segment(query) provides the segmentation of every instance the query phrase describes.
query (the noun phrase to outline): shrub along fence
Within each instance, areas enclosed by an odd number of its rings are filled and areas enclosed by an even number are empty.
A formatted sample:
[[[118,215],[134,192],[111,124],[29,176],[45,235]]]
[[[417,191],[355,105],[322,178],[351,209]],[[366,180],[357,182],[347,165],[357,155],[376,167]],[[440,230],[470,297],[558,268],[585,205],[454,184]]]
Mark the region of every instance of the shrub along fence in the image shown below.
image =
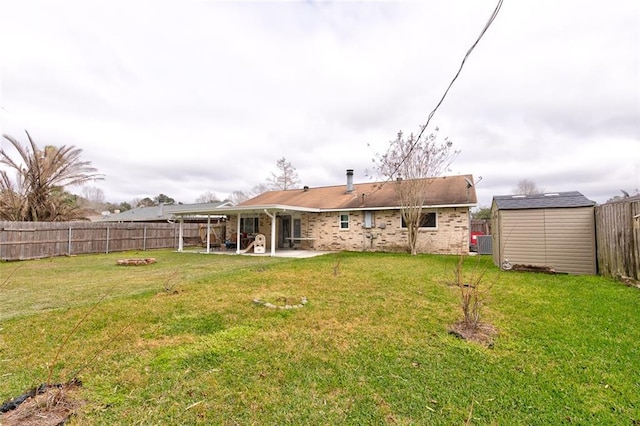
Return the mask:
[[[596,231],[598,266],[600,275],[615,277],[627,277],[640,281],[640,200],[627,201],[622,199],[621,201],[604,204],[596,207],[595,211],[596,219]]]
[[[96,253],[106,253],[118,251],[155,249],[164,248],[177,248],[179,236],[179,223],[127,223],[63,222],[22,222],[0,221],[0,260],[24,260],[57,256]],[[197,223],[184,223],[183,228],[183,237],[192,239],[199,236]]]

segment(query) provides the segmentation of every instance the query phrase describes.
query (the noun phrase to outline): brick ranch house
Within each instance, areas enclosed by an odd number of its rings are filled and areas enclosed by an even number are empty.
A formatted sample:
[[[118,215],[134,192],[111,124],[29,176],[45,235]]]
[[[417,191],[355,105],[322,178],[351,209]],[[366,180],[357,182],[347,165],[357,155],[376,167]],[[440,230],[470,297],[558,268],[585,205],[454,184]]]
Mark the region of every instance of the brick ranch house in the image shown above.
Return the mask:
[[[211,212],[197,211],[183,212],[187,214],[223,214],[227,215],[226,228],[227,247],[233,246],[240,255],[258,233],[266,236],[266,248],[273,256],[276,250],[300,249],[330,251],[405,251],[407,247],[407,229],[402,221],[400,201],[397,196],[394,182],[353,183],[353,170],[347,170],[347,182],[343,185],[272,191],[266,192],[236,206],[218,208]],[[470,208],[478,204],[472,175],[428,178],[428,203],[424,206],[418,240],[418,253],[457,254],[469,251]]]

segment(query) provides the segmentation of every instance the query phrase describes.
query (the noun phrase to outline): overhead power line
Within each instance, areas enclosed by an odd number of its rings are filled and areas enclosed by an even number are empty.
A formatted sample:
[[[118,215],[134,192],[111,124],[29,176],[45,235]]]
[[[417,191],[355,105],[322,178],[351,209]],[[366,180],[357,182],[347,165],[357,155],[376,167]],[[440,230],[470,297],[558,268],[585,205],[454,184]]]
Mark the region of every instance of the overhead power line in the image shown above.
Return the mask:
[[[503,0],[499,0],[496,6],[488,20],[476,40],[467,51],[461,63],[457,72],[447,87],[441,98],[432,111],[428,115],[427,121],[420,131],[415,141],[405,155],[401,160],[398,165],[390,176],[392,176],[396,174],[402,165],[413,151],[419,142],[424,132],[428,126],[432,118],[445,99],[449,91],[459,76],[464,66],[467,59],[478,44],[497,16],[503,4]]]

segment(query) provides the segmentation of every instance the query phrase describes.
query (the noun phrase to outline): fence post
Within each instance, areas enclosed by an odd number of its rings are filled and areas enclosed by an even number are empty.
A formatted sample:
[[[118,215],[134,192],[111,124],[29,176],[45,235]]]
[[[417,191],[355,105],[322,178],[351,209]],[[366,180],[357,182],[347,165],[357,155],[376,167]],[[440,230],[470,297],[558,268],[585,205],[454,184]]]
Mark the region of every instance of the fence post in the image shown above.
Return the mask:
[[[72,230],[71,225],[69,225],[68,232],[68,255],[71,256],[72,238]]]
[[[110,253],[109,252],[109,230],[110,232],[108,225],[106,228],[106,254]]]
[[[143,251],[146,251],[146,243],[147,229],[146,224],[143,229]]]

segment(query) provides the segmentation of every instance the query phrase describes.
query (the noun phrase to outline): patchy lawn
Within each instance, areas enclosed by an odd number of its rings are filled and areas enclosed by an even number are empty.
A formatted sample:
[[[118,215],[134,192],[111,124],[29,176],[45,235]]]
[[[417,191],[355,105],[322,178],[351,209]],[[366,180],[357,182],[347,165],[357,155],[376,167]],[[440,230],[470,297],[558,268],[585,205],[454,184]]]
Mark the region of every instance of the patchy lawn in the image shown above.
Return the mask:
[[[9,400],[44,382],[66,383],[77,377],[83,385],[74,387],[65,401],[74,413],[70,424],[465,424],[637,424],[640,420],[640,350],[640,291],[601,277],[499,272],[486,257],[467,258],[464,269],[469,276],[484,272],[482,321],[498,329],[491,348],[460,339],[447,332],[461,317],[459,290],[454,284],[457,257],[392,254],[339,253],[308,259],[205,255],[157,251],[136,253],[118,253],[0,264],[0,401]],[[158,262],[143,266],[116,266],[117,259],[153,256]]]

